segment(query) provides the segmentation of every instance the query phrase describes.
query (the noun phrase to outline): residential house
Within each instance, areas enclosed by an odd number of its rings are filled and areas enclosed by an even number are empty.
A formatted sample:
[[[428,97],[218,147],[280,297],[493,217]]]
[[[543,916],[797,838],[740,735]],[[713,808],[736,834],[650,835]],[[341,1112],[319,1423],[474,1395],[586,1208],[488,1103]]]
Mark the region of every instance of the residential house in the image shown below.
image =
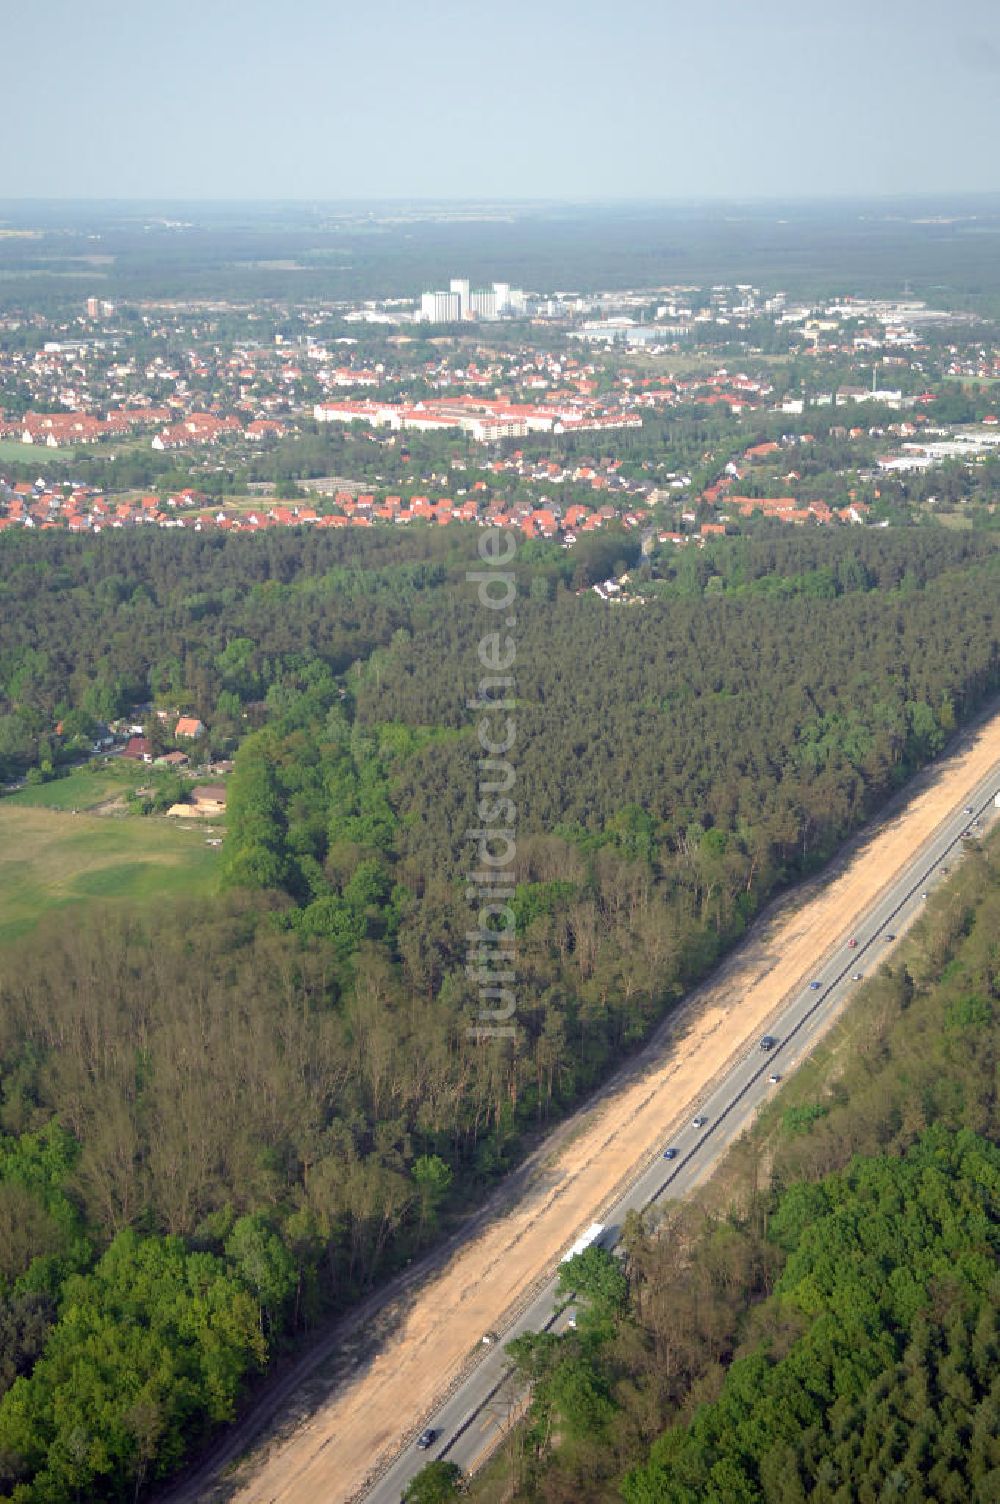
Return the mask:
[[[176,738],[197,738],[205,734],[206,728],[199,718],[184,715],[179,718],[175,727],[174,734]]]
[[[152,759],[153,755],[152,743],[145,736],[131,735],[128,740],[122,754],[125,757],[149,763]]]
[[[226,789],[224,784],[208,784],[195,786],[190,794],[196,812],[201,815],[216,815],[224,813],[226,806]]]

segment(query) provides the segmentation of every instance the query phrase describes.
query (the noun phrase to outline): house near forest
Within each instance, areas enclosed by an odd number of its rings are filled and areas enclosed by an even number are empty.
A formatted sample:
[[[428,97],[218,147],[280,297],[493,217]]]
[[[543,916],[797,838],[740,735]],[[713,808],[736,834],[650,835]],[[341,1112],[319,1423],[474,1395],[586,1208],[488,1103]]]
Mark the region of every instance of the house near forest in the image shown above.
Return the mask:
[[[197,813],[201,815],[215,815],[224,813],[226,806],[226,787],[222,784],[196,785],[191,792],[192,802]]]
[[[223,784],[197,785],[190,792],[190,802],[180,802],[169,807],[166,812],[168,816],[187,818],[210,818],[219,816],[225,813],[226,803],[226,790]]]
[[[147,737],[136,735],[130,735],[122,754],[125,757],[151,763],[153,754],[152,744]]]

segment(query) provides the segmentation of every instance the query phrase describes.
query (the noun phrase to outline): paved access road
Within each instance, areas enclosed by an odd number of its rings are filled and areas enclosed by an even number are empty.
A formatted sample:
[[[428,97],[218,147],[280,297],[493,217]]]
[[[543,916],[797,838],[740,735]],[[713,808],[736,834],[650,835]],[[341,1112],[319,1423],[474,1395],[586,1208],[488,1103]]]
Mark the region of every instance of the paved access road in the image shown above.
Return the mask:
[[[804,984],[769,1027],[777,1042],[768,1053],[755,1044],[695,1110],[705,1121],[700,1128],[689,1122],[666,1147],[677,1149],[676,1158],[666,1161],[661,1151],[621,1200],[600,1219],[605,1223],[604,1246],[613,1247],[627,1212],[687,1194],[706,1174],[724,1149],[748,1127],[758,1107],[777,1087],[768,1080],[770,1074],[788,1075],[802,1060],[860,984],[851,978],[876,972],[896,936],[918,915],[928,895],[960,856],[966,833],[979,834],[996,812],[993,799],[1000,787],[999,764],[939,827],[897,879],[844,938],[833,959]],[[398,1504],[410,1479],[432,1458],[448,1458],[468,1473],[497,1445],[508,1419],[510,1365],[502,1345],[526,1330],[558,1329],[566,1317],[557,1315],[555,1275],[520,1317],[501,1334],[501,1341],[483,1349],[483,1357],[453,1395],[432,1416],[412,1418],[437,1433],[429,1449],[407,1448],[364,1496],[366,1504]],[[577,1221],[585,1221],[588,1209],[581,1206]],[[469,1334],[473,1344],[481,1334]]]

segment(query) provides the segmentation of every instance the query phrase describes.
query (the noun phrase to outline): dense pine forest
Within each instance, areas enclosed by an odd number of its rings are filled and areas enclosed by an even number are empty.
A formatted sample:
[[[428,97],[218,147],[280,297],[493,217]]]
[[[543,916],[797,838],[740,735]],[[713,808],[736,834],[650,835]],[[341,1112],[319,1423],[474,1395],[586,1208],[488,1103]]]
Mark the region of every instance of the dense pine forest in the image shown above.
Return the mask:
[[[1000,1492],[1000,1172],[996,1096],[1000,844],[993,838],[936,897],[900,957],[871,980],[816,1063],[785,1090],[724,1167],[724,1192],[661,1214],[655,1236],[636,1219],[626,1228],[624,1264],[595,1249],[563,1274],[580,1299],[575,1332],[519,1338],[511,1349],[533,1393],[529,1419],[509,1448],[515,1498],[535,1504],[598,1504],[773,1504],[895,1498],[986,1504]]]
[[[150,533],[0,540],[0,777],[57,777],[102,722],[164,708],[200,716],[210,752],[232,755],[221,893],[209,907],[65,911],[0,958],[0,1495],[22,1504],[139,1496],[228,1416],[266,1363],[459,1221],[516,1161],[529,1137],[578,1102],[741,932],[778,887],[814,869],[1000,688],[1000,555],[988,536],[889,531],[725,541],[667,570],[647,604],[611,608],[586,586],[639,560],[634,538],[597,535],[572,550],[526,543],[515,558],[513,813],[517,830],[515,1034],[485,1042],[468,1036],[478,992],[467,971],[469,831],[477,822],[475,709],[483,669],[477,648],[490,622],[465,574],[476,565],[476,534],[450,530],[353,536],[276,532],[249,539]],[[790,1210],[753,1268],[793,1267],[796,1221]],[[817,1219],[856,1194],[851,1179],[831,1185]],[[650,1439],[668,1413],[657,1399],[634,1436]],[[954,1172],[986,1148],[947,1149]],[[595,1378],[614,1400],[618,1377]]]

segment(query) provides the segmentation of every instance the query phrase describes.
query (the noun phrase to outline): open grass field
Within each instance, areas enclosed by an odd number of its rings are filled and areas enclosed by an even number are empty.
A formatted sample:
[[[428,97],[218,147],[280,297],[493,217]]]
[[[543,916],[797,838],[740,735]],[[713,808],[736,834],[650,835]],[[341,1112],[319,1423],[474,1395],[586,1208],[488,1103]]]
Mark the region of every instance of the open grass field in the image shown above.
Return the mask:
[[[0,812],[9,807],[33,807],[84,812],[125,795],[136,787],[153,784],[155,775],[147,765],[124,759],[116,759],[109,763],[90,763],[65,777],[54,779],[50,782],[26,787],[15,794],[7,795],[0,805]]]
[[[699,351],[675,351],[655,356],[642,351],[630,349],[626,351],[616,351],[606,357],[605,364],[615,368],[620,366],[637,367],[644,372],[681,377],[708,376],[727,363],[718,353],[711,350]],[[788,363],[790,356],[784,353],[767,354],[755,353],[750,358],[755,365],[778,366]]]
[[[0,439],[0,461],[6,460],[11,461],[22,461],[27,462],[34,455],[40,452],[32,446],[22,444],[19,440],[11,439]]]
[[[144,434],[141,438],[115,440],[112,444],[66,446],[62,445],[52,449],[43,444],[33,445],[24,444],[19,439],[0,439],[0,461],[19,462],[37,466],[37,473],[45,476],[48,461],[64,462],[87,457],[99,459],[108,459],[130,453],[144,453],[149,450],[150,436]],[[135,494],[148,494],[144,491]]]
[[[96,454],[100,457],[101,452],[90,446],[61,446],[53,450],[43,445],[27,445],[15,439],[0,439],[0,461],[18,462],[35,466],[38,474],[45,475],[47,462],[54,460],[62,462]]]
[[[220,849],[206,845],[206,829],[160,818],[94,816],[18,803],[20,795],[0,801],[0,944],[28,932],[46,911],[83,905],[94,900],[123,900],[143,904],[162,899],[207,895],[216,889]]]

